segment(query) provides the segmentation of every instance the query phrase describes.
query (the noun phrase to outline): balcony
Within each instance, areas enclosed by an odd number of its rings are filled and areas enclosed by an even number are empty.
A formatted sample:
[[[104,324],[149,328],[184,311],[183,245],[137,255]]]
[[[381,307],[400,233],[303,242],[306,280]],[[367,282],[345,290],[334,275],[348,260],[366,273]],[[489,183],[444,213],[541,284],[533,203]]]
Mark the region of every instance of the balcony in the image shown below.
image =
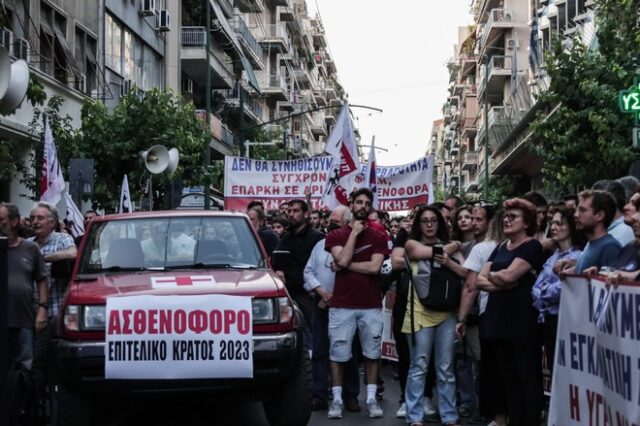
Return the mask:
[[[291,5],[291,0],[269,0],[271,5],[276,6],[281,6],[290,7]]]
[[[473,152],[466,152],[463,157],[462,169],[465,170],[475,170],[477,167],[478,158],[477,153]]]
[[[320,89],[318,90],[314,90],[314,92],[313,92],[315,100],[319,107],[320,106],[328,106],[325,91],[324,89]]]
[[[487,46],[488,43],[493,46],[498,40],[501,33],[508,29],[521,28],[528,28],[527,22],[519,22],[518,18],[512,10],[496,8],[490,11],[488,22],[483,27],[480,42],[480,48],[484,50]]]
[[[240,42],[245,49],[253,67],[256,69],[262,70],[264,66],[262,59],[263,55],[263,50],[262,48],[247,26],[245,22],[240,15],[236,15],[234,19],[234,25],[236,33],[239,35]]]
[[[505,115],[505,111],[503,106],[493,106],[488,113],[488,130],[489,146],[493,152],[496,152],[502,143],[502,142],[508,135],[510,128],[508,121]]]
[[[489,61],[486,79],[485,78],[485,72],[484,72],[486,65],[482,65],[479,77],[478,87],[478,91],[481,95],[485,90],[487,90],[490,97],[493,95],[500,99],[489,99],[494,102],[501,101],[503,96],[505,80],[511,78],[512,71],[512,56],[497,55],[491,57]]]
[[[277,74],[273,75],[263,74],[259,78],[259,83],[261,88],[262,94],[269,96],[277,100],[283,101],[284,100],[288,100],[289,97],[287,85],[285,78],[282,76]]]
[[[312,116],[311,119],[310,129],[313,134],[319,136],[327,136],[327,127],[324,118],[324,114],[315,112]]]
[[[256,28],[253,32],[254,36],[256,36],[259,42],[267,45],[281,53],[289,52],[291,49],[291,43],[285,24],[280,23],[278,24],[271,24],[265,25],[266,35],[262,28]]]
[[[227,127],[218,117],[213,114],[209,114],[209,130],[212,137],[219,142],[232,147],[234,143],[233,133],[229,131]],[[204,124],[206,121],[206,110],[196,110],[195,113],[197,118],[199,118]]]
[[[235,0],[234,5],[243,13],[261,13],[265,11],[265,6],[263,0]]]
[[[335,124],[336,123],[336,119],[334,113],[330,110],[329,110],[325,112],[325,121],[328,127],[329,127]]]
[[[253,121],[260,123],[263,119],[263,110],[262,106],[248,91],[241,87],[239,92],[237,86],[232,89],[227,91],[226,96],[226,103],[235,107],[239,107],[240,104],[239,93],[242,94],[243,104],[243,111],[246,116]]]
[[[292,22],[295,20],[295,16],[294,12],[293,7],[287,6],[278,6],[280,7],[276,7],[276,15],[279,16],[280,21],[285,22]]]
[[[206,27],[181,27],[181,62],[184,72],[201,87],[205,87],[206,83]],[[210,53],[208,66],[212,69],[211,78],[212,89],[229,89],[233,87],[235,83],[235,77],[233,73],[233,60],[224,53],[215,55]]]

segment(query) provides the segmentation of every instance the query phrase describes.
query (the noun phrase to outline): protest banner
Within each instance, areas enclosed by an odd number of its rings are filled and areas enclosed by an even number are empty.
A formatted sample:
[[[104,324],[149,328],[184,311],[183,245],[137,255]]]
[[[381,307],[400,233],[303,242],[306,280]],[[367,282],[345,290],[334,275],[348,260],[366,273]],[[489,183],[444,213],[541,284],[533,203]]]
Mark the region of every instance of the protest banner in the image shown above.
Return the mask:
[[[226,156],[225,161],[225,174],[224,197],[226,210],[245,210],[248,203],[254,200],[262,201],[266,210],[277,210],[281,203],[296,198],[305,199],[305,189],[310,191],[313,210],[323,207],[321,201],[324,188],[330,172],[333,159],[331,156],[324,156],[293,160],[263,160]],[[413,162],[398,166],[377,166],[377,187],[380,209],[387,211],[409,210],[416,204],[428,202],[430,186],[433,174],[433,156],[424,156]]]
[[[381,342],[382,346],[381,355],[382,358],[398,362],[398,354],[397,354],[395,338],[393,331],[393,320],[392,309],[386,306],[386,297],[383,301],[383,330]]]
[[[221,295],[171,295],[163,296],[141,295],[139,296],[111,297],[107,299],[106,314],[105,371],[106,379],[185,379],[208,378],[253,378],[252,306],[250,297]]]
[[[551,403],[548,425],[553,426],[578,425],[611,425],[638,426],[640,421],[640,285],[621,285],[617,288],[609,290],[600,279],[588,279],[581,277],[568,277],[563,284],[554,364]]]

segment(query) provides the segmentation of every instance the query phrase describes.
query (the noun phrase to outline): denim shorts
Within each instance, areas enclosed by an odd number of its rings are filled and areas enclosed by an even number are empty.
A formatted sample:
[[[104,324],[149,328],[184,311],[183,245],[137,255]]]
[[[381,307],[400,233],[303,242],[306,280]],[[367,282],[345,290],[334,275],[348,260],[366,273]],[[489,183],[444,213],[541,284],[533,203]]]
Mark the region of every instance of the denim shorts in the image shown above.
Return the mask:
[[[330,351],[330,360],[337,362],[346,362],[352,357],[352,342],[356,329],[359,331],[360,340],[363,354],[366,358],[373,360],[379,359],[381,355],[381,338],[383,327],[383,318],[382,309],[361,309],[339,308],[329,308],[329,329]]]

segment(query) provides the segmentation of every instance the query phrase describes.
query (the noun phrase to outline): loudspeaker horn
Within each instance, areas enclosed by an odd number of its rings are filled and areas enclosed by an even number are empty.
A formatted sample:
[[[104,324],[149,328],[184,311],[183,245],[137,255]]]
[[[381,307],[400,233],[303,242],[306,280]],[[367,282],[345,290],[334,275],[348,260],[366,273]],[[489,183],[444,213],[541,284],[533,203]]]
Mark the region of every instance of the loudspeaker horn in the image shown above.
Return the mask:
[[[25,60],[19,60],[10,65],[8,73],[6,70],[6,64],[9,59],[5,49],[0,49],[0,112],[9,113],[17,109],[25,98],[29,82],[29,67]]]
[[[141,152],[140,155],[145,164],[146,169],[153,174],[159,174],[164,172],[167,168],[169,164],[170,159],[168,150],[162,145],[153,145],[149,150]]]
[[[179,152],[177,148],[172,148],[168,151],[169,157],[169,162],[167,167],[165,171],[170,175],[174,173],[178,166],[179,160]]]

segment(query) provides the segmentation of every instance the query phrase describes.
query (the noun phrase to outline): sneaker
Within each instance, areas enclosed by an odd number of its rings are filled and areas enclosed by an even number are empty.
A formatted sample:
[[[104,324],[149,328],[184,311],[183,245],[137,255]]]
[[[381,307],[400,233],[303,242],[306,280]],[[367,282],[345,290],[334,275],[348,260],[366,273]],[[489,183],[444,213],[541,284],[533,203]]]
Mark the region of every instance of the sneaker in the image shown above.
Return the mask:
[[[402,402],[399,407],[396,413],[396,417],[399,418],[405,418],[406,416],[406,403],[404,402]]]
[[[377,401],[374,400],[372,401],[367,402],[367,407],[368,417],[373,418],[379,418],[383,417],[383,411]]]
[[[346,411],[353,412],[360,412],[361,408],[357,399],[358,398],[347,398],[344,405],[346,410]]]
[[[338,401],[334,400],[331,404],[330,409],[329,407],[327,418],[330,419],[341,419],[343,416],[343,405],[342,401]]]
[[[423,400],[423,404],[425,416],[431,416],[436,415],[439,413],[433,405],[431,399],[427,397],[426,396]]]
[[[425,413],[423,420],[427,422],[431,422],[440,423],[441,421],[439,413],[436,411],[429,414],[426,413],[426,410]]]

